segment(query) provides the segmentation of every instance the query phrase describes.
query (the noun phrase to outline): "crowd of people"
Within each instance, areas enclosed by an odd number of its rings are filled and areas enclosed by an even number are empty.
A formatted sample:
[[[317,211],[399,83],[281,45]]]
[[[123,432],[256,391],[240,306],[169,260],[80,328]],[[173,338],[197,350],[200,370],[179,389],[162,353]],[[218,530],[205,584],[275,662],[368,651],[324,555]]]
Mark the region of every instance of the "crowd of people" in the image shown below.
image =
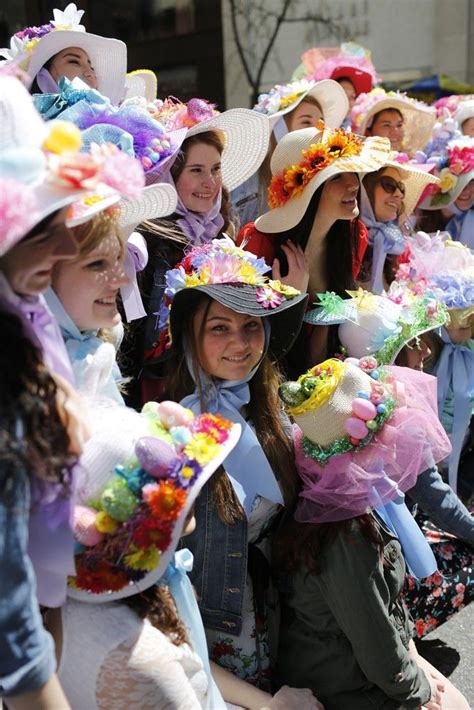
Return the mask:
[[[289,82],[273,86],[253,107],[219,111],[206,99],[157,98],[157,77],[149,70],[127,71],[127,47],[121,40],[90,34],[81,23],[83,13],[72,3],[46,24],[16,32],[0,66],[0,334],[0,704],[12,710],[155,708],[159,710],[261,708],[280,710],[467,709],[470,703],[454,685],[418,653],[416,642],[471,602],[473,596],[474,488],[474,96],[453,95],[428,104],[383,88],[368,51],[351,43],[332,50],[309,49]]]

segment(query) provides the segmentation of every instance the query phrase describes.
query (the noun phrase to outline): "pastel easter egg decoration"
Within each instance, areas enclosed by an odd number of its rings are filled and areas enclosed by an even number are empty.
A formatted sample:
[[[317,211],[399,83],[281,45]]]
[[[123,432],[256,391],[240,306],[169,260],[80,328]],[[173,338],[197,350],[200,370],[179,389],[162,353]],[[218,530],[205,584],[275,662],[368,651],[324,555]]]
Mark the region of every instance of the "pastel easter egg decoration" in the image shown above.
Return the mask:
[[[346,358],[345,358],[344,362],[355,366],[359,366],[359,359],[354,357],[348,357]]]
[[[369,395],[368,393],[363,391],[359,391],[357,394],[358,399],[359,398],[366,399],[368,400],[369,399]]]
[[[171,446],[163,440],[153,437],[143,437],[137,441],[135,448],[135,453],[139,462],[141,467],[148,473],[155,478],[165,478],[170,476],[176,469],[179,464],[179,460],[175,452]]]
[[[143,156],[141,159],[141,163],[142,163],[144,169],[148,169],[152,167],[153,163],[151,159],[147,156]]]
[[[174,445],[181,448],[185,447],[190,441],[192,438],[192,434],[189,428],[185,426],[176,426],[170,428],[169,432],[172,437]]]
[[[359,360],[359,367],[365,371],[369,371],[374,370],[377,366],[377,361],[374,357],[369,355],[370,356],[365,356]]]
[[[158,415],[163,425],[168,429],[175,426],[189,426],[193,419],[193,415],[192,412],[176,402],[168,401],[160,402]]]
[[[385,414],[386,410],[386,405],[382,403],[381,403],[377,405],[376,410],[377,408],[377,413],[381,414]]]
[[[380,374],[378,370],[376,369],[374,369],[369,372],[369,373],[372,378],[376,380],[377,380],[380,378]]]
[[[99,543],[105,536],[97,529],[95,522],[96,523],[97,512],[93,509],[83,505],[75,505],[73,513],[73,529],[76,540],[82,545],[86,547],[93,546]]]
[[[375,420],[371,419],[371,420],[366,421],[366,425],[368,429],[372,431],[376,429],[377,427],[377,423]]]
[[[139,500],[129,489],[125,480],[117,478],[108,485],[102,494],[101,499],[101,503],[103,510],[116,520],[123,522],[131,517],[136,510],[139,504]]]
[[[350,441],[353,446],[358,446],[360,442],[360,439],[354,438],[355,437],[350,437]]]
[[[345,420],[344,426],[345,430],[349,436],[357,439],[361,439],[365,438],[368,434],[368,429],[364,421],[355,417],[351,417]]]
[[[50,131],[43,144],[44,148],[49,151],[58,154],[66,152],[77,152],[82,145],[82,140],[81,133],[75,124],[68,121],[56,121],[51,124]]]
[[[369,400],[361,398],[355,398],[352,404],[352,410],[354,414],[358,417],[363,420],[368,420],[373,419],[376,415],[376,408],[373,403]]]

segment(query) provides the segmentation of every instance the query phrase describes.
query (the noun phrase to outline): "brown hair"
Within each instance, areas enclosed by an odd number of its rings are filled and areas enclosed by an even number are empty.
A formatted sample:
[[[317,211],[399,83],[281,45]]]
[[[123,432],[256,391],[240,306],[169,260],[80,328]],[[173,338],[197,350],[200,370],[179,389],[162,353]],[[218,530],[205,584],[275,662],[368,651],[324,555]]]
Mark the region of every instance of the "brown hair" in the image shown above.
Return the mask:
[[[142,619],[148,619],[152,625],[166,635],[174,645],[179,646],[184,643],[189,642],[186,633],[186,629],[184,624],[179,617],[174,600],[167,586],[158,584],[150,587],[142,593],[127,597],[121,601],[130,608]]]
[[[285,431],[281,418],[282,408],[278,393],[281,376],[278,369],[271,361],[269,356],[265,355],[256,373],[249,383],[251,397],[247,409],[248,416],[254,426],[256,435],[265,454],[281,485],[285,502],[291,504],[296,494],[297,476],[294,461],[293,443],[290,437]],[[195,386],[187,365],[184,347],[190,348],[193,363],[198,363],[199,342],[203,336],[203,329],[212,300],[207,294],[196,292],[196,299],[183,326],[182,332],[175,337],[171,359],[169,359],[166,396],[177,401],[194,391]],[[231,524],[245,516],[225,471],[221,467],[210,480],[211,490],[220,518],[224,523]],[[193,330],[194,317],[200,306],[205,303],[206,307],[200,333],[195,334]],[[202,397],[202,407],[205,408],[205,402]]]
[[[387,107],[374,114],[371,121],[370,126],[367,127],[365,134],[368,136],[372,135],[373,127],[376,122],[380,116],[381,113],[386,112],[394,112],[398,114],[404,123],[404,119],[403,115],[399,109],[394,107]]]
[[[99,246],[105,238],[111,234],[115,235],[123,253],[125,247],[123,239],[120,237],[118,229],[118,210],[111,208],[97,214],[85,223],[72,228],[75,239],[79,247],[79,253],[71,261],[78,261],[84,258]]]

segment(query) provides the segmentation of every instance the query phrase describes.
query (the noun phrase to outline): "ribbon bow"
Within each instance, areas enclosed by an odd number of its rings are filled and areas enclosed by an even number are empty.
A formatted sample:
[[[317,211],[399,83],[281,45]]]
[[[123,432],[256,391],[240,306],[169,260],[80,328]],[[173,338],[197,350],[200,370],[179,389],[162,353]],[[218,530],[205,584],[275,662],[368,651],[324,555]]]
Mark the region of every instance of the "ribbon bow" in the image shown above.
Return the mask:
[[[128,322],[147,316],[143,304],[137,281],[136,273],[143,270],[146,266],[148,262],[148,254],[146,242],[142,235],[134,231],[127,240],[127,251],[124,263],[124,269],[129,281],[126,285],[122,286],[120,290],[126,317]]]
[[[77,77],[71,81],[65,77],[61,77],[58,82],[58,93],[50,93],[34,94],[33,97],[35,106],[45,120],[51,120],[57,117],[67,109],[73,106],[83,100],[101,110],[110,105],[110,101],[96,90],[91,88]]]
[[[452,451],[449,457],[449,483],[455,493],[457,489],[457,480],[458,466],[464,438],[471,416],[471,399],[474,395],[474,352],[464,345],[452,343],[447,331],[442,327],[441,335],[444,345],[441,355],[433,371],[437,377],[438,389],[438,410],[441,416],[450,388],[453,394],[453,420],[451,436]]]
[[[405,251],[405,238],[399,228],[393,223],[386,224],[373,221],[364,217],[365,224],[369,230],[369,243],[373,249],[372,272],[372,285],[371,290],[377,294],[383,293],[384,289],[383,280],[383,269],[387,254],[400,255]]]

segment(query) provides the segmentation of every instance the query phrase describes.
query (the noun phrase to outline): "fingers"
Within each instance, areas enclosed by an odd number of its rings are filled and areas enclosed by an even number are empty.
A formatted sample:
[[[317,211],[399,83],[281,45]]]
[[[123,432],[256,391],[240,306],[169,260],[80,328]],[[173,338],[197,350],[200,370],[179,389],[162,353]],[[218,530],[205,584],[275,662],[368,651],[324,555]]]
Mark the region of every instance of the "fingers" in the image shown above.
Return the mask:
[[[280,264],[279,260],[275,258],[272,265],[272,278],[275,280],[281,280],[280,265]]]
[[[289,269],[293,266],[302,269],[306,268],[306,258],[303,250],[300,245],[296,245],[291,241],[286,242],[288,243],[282,245],[281,247],[287,257]]]

